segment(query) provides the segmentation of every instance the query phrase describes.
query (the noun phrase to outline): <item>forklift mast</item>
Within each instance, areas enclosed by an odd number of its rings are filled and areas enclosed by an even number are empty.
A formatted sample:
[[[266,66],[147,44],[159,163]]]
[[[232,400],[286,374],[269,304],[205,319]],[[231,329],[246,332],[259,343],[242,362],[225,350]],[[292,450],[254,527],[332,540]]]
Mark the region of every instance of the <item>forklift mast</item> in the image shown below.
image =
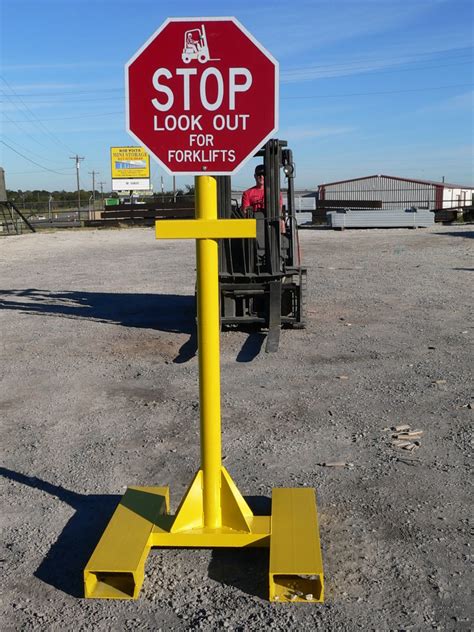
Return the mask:
[[[254,325],[268,329],[266,351],[277,351],[281,326],[304,328],[304,311],[306,280],[306,270],[301,267],[300,260],[294,198],[294,167],[292,153],[284,140],[272,139],[254,156],[263,158],[265,174],[264,210],[253,212],[257,225],[257,239],[229,239],[220,241],[219,252],[219,271],[221,322],[223,327]],[[229,176],[217,177],[218,188],[218,217],[223,218],[241,218],[245,216],[237,202],[231,199],[231,180]],[[282,209],[280,201],[281,197],[280,177],[282,168],[287,179],[287,207]]]

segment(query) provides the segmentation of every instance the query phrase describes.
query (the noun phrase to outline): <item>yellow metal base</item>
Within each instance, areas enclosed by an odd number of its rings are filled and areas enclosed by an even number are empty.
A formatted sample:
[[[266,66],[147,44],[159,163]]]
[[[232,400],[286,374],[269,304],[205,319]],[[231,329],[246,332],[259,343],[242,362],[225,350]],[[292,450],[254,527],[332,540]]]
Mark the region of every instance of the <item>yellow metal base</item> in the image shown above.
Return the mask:
[[[112,517],[84,571],[85,596],[96,598],[137,599],[144,577],[144,567],[151,545],[150,541],[153,530],[161,515],[169,513],[169,490],[165,487],[132,487],[127,489]]]
[[[324,595],[323,569],[317,515],[315,491],[310,488],[279,488],[272,491],[271,535],[269,581],[269,596],[271,601],[292,602],[323,602]]]
[[[222,527],[210,529],[204,526],[202,492],[202,470],[198,471],[174,516],[169,514],[169,489],[165,487],[132,487],[127,489],[101,538],[84,571],[85,598],[137,599],[144,579],[144,566],[151,547],[233,547],[270,546],[269,595],[271,601],[290,602],[323,602],[323,573],[314,489],[273,489],[271,516],[254,516],[226,470],[222,467],[221,485]]]

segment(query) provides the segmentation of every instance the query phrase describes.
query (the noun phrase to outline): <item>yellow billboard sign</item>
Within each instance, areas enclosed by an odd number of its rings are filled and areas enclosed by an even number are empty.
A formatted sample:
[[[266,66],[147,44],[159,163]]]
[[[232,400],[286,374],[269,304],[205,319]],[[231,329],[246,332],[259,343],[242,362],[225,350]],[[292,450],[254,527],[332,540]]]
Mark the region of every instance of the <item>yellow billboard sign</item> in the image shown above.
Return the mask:
[[[145,150],[141,147],[133,146],[125,147],[111,147],[111,163],[112,179],[146,178],[150,178],[150,161],[149,156]]]

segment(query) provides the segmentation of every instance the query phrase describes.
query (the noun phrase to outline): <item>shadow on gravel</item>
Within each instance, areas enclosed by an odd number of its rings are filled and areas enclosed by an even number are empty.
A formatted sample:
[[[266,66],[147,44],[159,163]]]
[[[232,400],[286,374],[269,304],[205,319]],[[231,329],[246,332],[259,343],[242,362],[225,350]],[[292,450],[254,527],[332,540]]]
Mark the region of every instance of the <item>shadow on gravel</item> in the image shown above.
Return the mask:
[[[261,331],[251,330],[248,329],[249,336],[244,343],[236,358],[237,362],[248,362],[252,361],[255,357],[259,355],[263,344],[266,338],[266,334],[259,332]]]
[[[33,288],[26,289],[0,290],[0,310],[13,310],[25,313],[85,320],[136,328],[147,328],[165,332],[189,334],[189,338],[180,348],[173,363],[184,363],[196,356],[198,343],[197,334],[195,297],[191,295],[88,292],[71,291],[55,292]],[[249,336],[243,345],[237,357],[237,362],[250,362],[258,355],[266,335],[250,329]]]
[[[13,481],[47,493],[70,505],[76,512],[70,519],[34,574],[40,580],[74,597],[84,597],[83,578],[83,570],[114,511],[121,498],[117,495],[88,495],[76,493],[34,477],[30,477],[0,466],[0,475]]]
[[[443,236],[461,237],[473,239],[474,237],[474,230],[466,230],[464,231],[459,231],[441,232],[437,232],[433,233],[434,235]]]
[[[0,290],[0,309],[11,309],[29,313],[59,316],[76,319],[84,319],[130,327],[149,328],[178,333],[192,333],[194,328],[195,306],[194,296],[184,295],[89,292],[70,291],[54,292],[32,288],[20,290]]]
[[[223,549],[219,548],[213,549],[208,571],[210,578],[224,585],[232,586],[247,594],[268,600],[269,547],[247,547],[236,549]],[[247,502],[255,515],[271,515],[271,498],[262,496],[244,496]]]
[[[268,600],[269,549],[265,547],[261,548],[254,548],[219,549],[213,549],[208,571],[209,577],[223,585],[235,587],[246,594]]]
[[[84,598],[83,571],[87,563],[121,498],[117,495],[87,495],[74,492],[39,479],[0,466],[0,475],[10,480],[54,496],[74,509],[75,513],[68,522],[42,562],[33,575],[42,581],[76,598]],[[268,587],[269,548],[248,548],[240,549],[214,549],[209,567],[209,577],[225,585],[231,585],[248,594],[268,599]],[[271,515],[271,498],[259,496],[245,497],[255,515]]]
[[[168,332],[189,334],[189,339],[180,349],[174,362],[183,363],[192,358],[197,353],[197,336],[195,318],[195,297],[188,295],[161,294],[117,293],[87,292],[70,291],[54,292],[33,288],[0,291],[0,309],[15,310],[26,313],[57,316],[75,319],[83,319],[127,327],[148,328]]]

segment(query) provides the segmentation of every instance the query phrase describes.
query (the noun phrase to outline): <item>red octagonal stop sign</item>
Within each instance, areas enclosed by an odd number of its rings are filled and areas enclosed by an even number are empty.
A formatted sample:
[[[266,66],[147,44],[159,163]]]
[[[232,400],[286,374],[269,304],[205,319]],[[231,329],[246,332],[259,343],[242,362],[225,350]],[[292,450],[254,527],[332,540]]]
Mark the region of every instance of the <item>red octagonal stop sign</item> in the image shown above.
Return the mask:
[[[207,18],[169,18],[126,64],[127,130],[138,142],[146,147],[168,172],[176,174],[232,174],[276,131],[278,124],[278,63],[235,18]]]

